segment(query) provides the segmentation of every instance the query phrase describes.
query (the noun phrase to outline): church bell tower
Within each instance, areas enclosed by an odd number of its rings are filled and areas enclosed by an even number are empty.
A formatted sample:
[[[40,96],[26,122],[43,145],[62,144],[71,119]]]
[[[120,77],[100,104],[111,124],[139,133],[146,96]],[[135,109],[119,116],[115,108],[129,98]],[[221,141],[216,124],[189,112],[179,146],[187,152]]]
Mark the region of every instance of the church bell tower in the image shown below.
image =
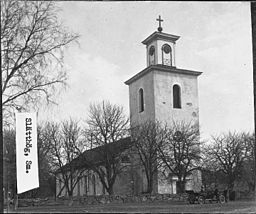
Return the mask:
[[[180,122],[191,123],[195,125],[199,125],[198,87],[198,77],[202,72],[185,69],[181,69],[176,67],[175,53],[176,49],[176,43],[180,37],[172,34],[162,32],[163,30],[161,23],[163,21],[160,16],[157,20],[160,23],[158,29],[141,42],[146,46],[146,55],[147,67],[143,70],[139,72],[124,83],[129,86],[130,123],[132,128],[146,121],[159,121],[172,127],[173,122]],[[177,178],[172,177],[171,182],[161,178],[161,173],[159,172],[154,179],[154,192],[161,193],[175,194],[177,192],[176,185]],[[190,187],[194,183],[197,187],[197,191],[200,186],[201,175],[199,171],[194,171],[192,177],[188,183]],[[143,177],[137,182],[139,184],[137,191],[140,192],[145,190],[142,184],[145,184],[145,176],[142,171]],[[139,168],[137,172],[141,172]]]
[[[137,125],[148,120],[156,121],[157,120],[171,125],[172,122],[177,120],[181,121],[199,123],[198,89],[198,85],[197,78],[202,72],[184,69],[180,69],[176,67],[175,53],[177,40],[181,37],[164,32],[161,23],[163,21],[160,16],[157,20],[159,23],[158,29],[141,42],[146,46],[146,53],[147,67],[126,81],[125,84],[129,86],[129,94],[130,116],[131,126]]]
[[[159,23],[158,32],[155,32],[152,34],[142,42],[146,46],[147,54],[147,66],[160,64],[162,65],[171,66],[175,67],[175,44],[176,42],[179,38],[179,36],[163,33],[162,32],[161,22],[163,21],[160,16],[157,20]]]

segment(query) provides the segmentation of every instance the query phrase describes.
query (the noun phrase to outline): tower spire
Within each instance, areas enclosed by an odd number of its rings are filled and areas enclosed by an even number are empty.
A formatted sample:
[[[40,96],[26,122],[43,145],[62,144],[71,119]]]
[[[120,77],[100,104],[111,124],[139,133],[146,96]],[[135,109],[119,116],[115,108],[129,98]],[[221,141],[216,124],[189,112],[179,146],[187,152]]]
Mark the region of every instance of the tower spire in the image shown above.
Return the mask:
[[[163,28],[161,26],[161,22],[163,22],[163,18],[162,20],[160,14],[158,19],[156,19],[159,23],[158,31],[161,32],[162,32]]]

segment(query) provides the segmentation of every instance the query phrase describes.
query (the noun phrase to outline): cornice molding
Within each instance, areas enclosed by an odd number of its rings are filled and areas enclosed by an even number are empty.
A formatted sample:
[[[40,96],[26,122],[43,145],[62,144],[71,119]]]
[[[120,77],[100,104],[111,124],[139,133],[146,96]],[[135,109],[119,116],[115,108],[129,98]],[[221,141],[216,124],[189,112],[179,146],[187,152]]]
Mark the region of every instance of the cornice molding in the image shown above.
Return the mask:
[[[184,69],[179,69],[175,67],[163,65],[159,64],[160,65],[152,65],[146,68],[129,79],[130,80],[125,81],[125,84],[128,85],[129,85],[136,80],[140,78],[146,74],[150,72],[155,70],[158,71],[173,73],[178,74],[182,74],[192,76],[198,76],[202,74],[202,72],[190,70]]]
[[[180,38],[180,36],[178,36],[170,34],[159,32],[156,31],[153,33],[144,40],[141,42],[146,45],[147,45],[153,40],[161,39],[167,41],[165,40],[170,41],[174,42]]]

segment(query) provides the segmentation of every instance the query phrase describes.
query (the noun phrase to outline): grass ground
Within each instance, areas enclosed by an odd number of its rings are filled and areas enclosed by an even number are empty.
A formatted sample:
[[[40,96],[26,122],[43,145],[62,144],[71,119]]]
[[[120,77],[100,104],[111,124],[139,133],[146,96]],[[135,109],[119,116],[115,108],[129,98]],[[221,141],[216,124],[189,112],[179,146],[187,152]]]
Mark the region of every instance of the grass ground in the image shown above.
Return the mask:
[[[256,213],[256,201],[233,201],[223,204],[213,203],[209,203],[201,205],[197,204],[190,204],[182,202],[165,202],[143,203],[133,203],[115,204],[95,205],[73,206],[70,207],[61,205],[57,206],[51,206],[29,207],[20,207],[15,211],[8,211],[11,213],[58,213],[66,213],[64,212],[73,213],[203,213]]]

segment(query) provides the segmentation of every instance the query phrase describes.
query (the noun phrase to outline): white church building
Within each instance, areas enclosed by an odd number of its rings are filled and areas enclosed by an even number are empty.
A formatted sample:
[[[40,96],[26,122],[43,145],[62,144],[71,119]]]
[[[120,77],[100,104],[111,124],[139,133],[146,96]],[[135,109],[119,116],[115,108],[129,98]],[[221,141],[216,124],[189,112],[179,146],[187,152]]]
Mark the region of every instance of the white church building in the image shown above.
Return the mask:
[[[176,67],[176,44],[180,37],[176,35],[162,32],[161,21],[161,17],[159,15],[159,25],[158,29],[141,42],[146,46],[146,57],[147,65],[145,69],[139,72],[125,82],[129,87],[129,95],[130,123],[131,127],[149,120],[154,121],[159,121],[171,125],[172,121],[185,121],[192,122],[199,125],[198,83],[198,77],[202,72],[185,69],[180,69]],[[138,194],[144,191],[146,187],[146,180],[142,170],[141,175],[136,174],[137,178],[132,177],[128,174],[119,176],[114,186],[115,194],[133,193]],[[75,190],[75,195],[97,195],[106,194],[99,181],[96,174],[91,171],[84,175],[86,179],[81,179]],[[155,193],[167,193],[174,194],[177,192],[176,187],[177,178],[175,177],[168,181],[164,181],[159,175],[155,185]],[[200,171],[196,171],[187,178],[186,189],[191,189],[199,191],[201,187],[201,175]],[[57,178],[56,191],[57,195],[61,186]]]

